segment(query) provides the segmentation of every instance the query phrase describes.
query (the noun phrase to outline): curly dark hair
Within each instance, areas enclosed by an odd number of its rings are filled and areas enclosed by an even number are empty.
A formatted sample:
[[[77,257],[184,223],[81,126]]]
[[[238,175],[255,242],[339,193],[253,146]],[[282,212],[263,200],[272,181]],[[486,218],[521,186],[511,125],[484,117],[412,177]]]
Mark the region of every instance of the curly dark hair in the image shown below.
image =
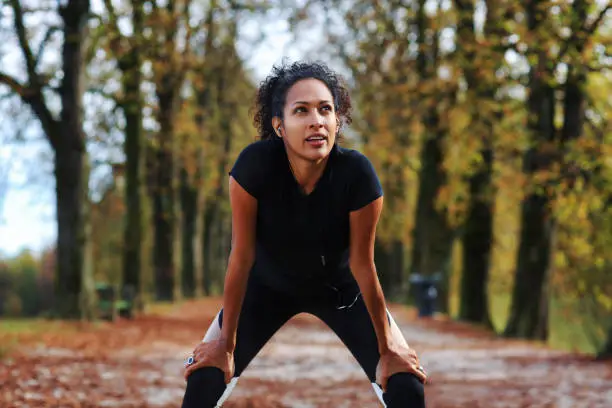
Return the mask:
[[[326,84],[334,99],[334,106],[339,122],[340,130],[345,125],[350,124],[352,120],[351,113],[352,106],[349,93],[342,77],[337,74],[322,62],[295,62],[290,65],[284,63],[273,67],[271,74],[261,83],[256,95],[255,105],[254,124],[258,131],[259,137],[263,140],[276,137],[272,124],[272,118],[276,116],[283,118],[283,109],[288,91],[297,81],[305,79],[317,79]],[[339,139],[343,135],[339,134]]]

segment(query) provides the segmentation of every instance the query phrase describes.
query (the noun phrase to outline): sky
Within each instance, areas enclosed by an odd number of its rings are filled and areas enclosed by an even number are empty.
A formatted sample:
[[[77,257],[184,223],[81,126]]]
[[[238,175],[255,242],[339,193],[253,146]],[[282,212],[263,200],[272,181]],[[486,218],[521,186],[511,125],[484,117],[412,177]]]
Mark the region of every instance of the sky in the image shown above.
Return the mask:
[[[6,142],[7,136],[13,133],[11,122],[0,116],[0,258],[14,256],[23,250],[28,249],[38,253],[54,244],[56,236],[54,183],[50,166],[52,153],[47,143],[38,134],[38,142],[23,144]],[[292,60],[298,59],[301,54],[296,47],[291,46],[291,37],[288,33],[286,20],[272,16],[263,28],[268,34],[267,39],[256,46],[250,38],[257,29],[262,29],[261,22],[245,23],[241,27],[244,33],[238,49],[246,61],[247,67],[251,69],[256,80],[260,80],[269,72],[273,65],[286,57]],[[17,58],[6,58],[7,52],[0,53],[0,61],[3,69],[17,76],[21,67]],[[38,132],[37,127],[33,126],[33,133]]]

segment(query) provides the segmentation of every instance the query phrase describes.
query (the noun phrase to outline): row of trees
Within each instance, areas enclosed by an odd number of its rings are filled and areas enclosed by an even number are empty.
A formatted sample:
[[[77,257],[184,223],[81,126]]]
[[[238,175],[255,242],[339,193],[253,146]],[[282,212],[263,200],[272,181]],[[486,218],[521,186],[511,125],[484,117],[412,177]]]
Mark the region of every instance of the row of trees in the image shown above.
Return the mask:
[[[137,288],[142,296],[145,264],[142,256],[150,257],[156,300],[173,300],[180,291],[179,281],[188,296],[210,289],[213,282],[208,278],[200,285],[196,283],[194,270],[201,270],[206,260],[203,254],[212,251],[216,229],[227,228],[225,219],[219,216],[225,200],[212,200],[205,206],[207,196],[223,196],[225,170],[236,143],[248,136],[247,109],[239,104],[250,97],[253,89],[235,49],[238,20],[255,6],[194,2],[151,2],[139,0],[121,4],[105,1],[103,10],[93,10],[89,1],[76,0],[40,7],[16,0],[2,3],[18,45],[25,75],[0,72],[0,79],[36,116],[53,151],[58,233],[57,238],[56,313],[64,318],[89,316],[93,313],[94,265],[110,253],[101,248],[108,237],[98,237],[92,228],[98,206],[92,204],[89,181],[95,155],[113,149],[113,137],[121,131],[124,175],[121,194],[124,200],[122,225],[120,282]],[[61,70],[45,61],[52,58],[60,42]],[[34,29],[34,20],[56,21],[42,33]],[[110,102],[112,109],[104,111],[96,108]],[[87,135],[84,130],[86,124],[92,129]],[[92,105],[83,105],[85,97]]]
[[[351,73],[360,110],[358,126],[364,149],[382,171],[387,196],[378,262],[386,266],[384,281],[390,290],[401,288],[409,273],[443,274],[442,309],[448,310],[453,246],[460,241],[459,318],[491,326],[488,295],[495,240],[507,241],[508,228],[495,228],[507,219],[504,202],[509,199],[517,206],[518,241],[514,260],[504,259],[513,269],[510,315],[503,334],[544,340],[548,337],[550,296],[587,297],[598,317],[609,316],[611,283],[608,272],[611,265],[607,247],[610,243],[610,168],[606,157],[609,152],[611,103],[608,90],[610,85],[610,24],[604,25],[612,5],[586,1],[531,1],[527,3],[459,0],[449,2],[337,1],[310,8],[317,13],[295,15],[297,19],[324,14],[327,37],[337,56]],[[609,339],[603,353],[611,353]]]
[[[610,6],[584,0],[570,2],[534,0],[526,3],[456,0],[452,2],[329,0],[308,3],[290,18],[297,39],[316,22],[323,28],[325,44],[318,48],[347,72],[356,102],[355,136],[347,142],[366,152],[379,171],[386,193],[386,206],[379,230],[376,258],[385,291],[396,300],[406,300],[410,274],[442,275],[442,309],[448,311],[453,287],[453,263],[460,265],[458,318],[491,326],[490,299],[493,281],[512,283],[511,309],[504,335],[544,339],[548,337],[549,305],[552,296],[590,297],[593,311],[610,310],[610,221],[610,170],[606,158],[610,144],[609,52],[611,28],[603,23]],[[106,0],[103,9],[94,11],[86,0],[70,0],[49,11],[29,9],[17,0],[3,6],[9,9],[26,74],[23,78],[0,71],[0,81],[33,110],[55,154],[58,230],[56,287],[57,311],[63,317],[90,315],[93,281],[105,277],[138,288],[141,300],[150,292],[157,301],[209,294],[220,288],[231,233],[226,190],[227,171],[238,151],[253,137],[248,111],[255,86],[236,50],[240,21],[256,17],[257,3],[135,0],[121,4]],[[123,154],[110,186],[94,204],[88,184],[93,155],[112,150],[115,137]],[[27,15],[59,12],[59,25],[36,37],[28,33]],[[61,37],[61,71],[52,71],[44,62],[45,48]],[[94,107],[111,100],[113,108],[104,112]],[[603,352],[612,352],[612,328]],[[84,107],[83,96],[93,103]]]

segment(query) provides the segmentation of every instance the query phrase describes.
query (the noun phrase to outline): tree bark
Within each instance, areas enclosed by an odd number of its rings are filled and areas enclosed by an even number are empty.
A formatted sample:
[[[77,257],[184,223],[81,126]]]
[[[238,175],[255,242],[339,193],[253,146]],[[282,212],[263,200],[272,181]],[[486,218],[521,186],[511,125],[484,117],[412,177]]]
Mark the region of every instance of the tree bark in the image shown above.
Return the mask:
[[[182,295],[187,298],[193,298],[196,294],[195,267],[195,254],[197,250],[195,239],[197,226],[197,214],[198,194],[197,190],[192,187],[186,170],[181,168],[180,182],[181,180],[180,188],[181,206],[183,215],[182,220],[182,275],[181,279]]]
[[[492,153],[490,149],[483,152],[484,168],[469,180],[471,200],[465,225],[463,240],[463,250],[459,318],[470,322],[481,323],[488,327],[492,327],[489,313],[488,292],[488,283],[493,234],[493,215],[491,198],[487,199],[481,198],[491,186],[492,166]]]
[[[489,311],[488,294],[488,284],[493,235],[493,210],[494,194],[492,181],[493,163],[493,142],[494,138],[492,121],[501,119],[497,112],[484,112],[479,106],[479,101],[495,101],[495,73],[500,64],[493,65],[493,72],[482,72],[475,69],[477,59],[481,61],[491,56],[484,54],[477,41],[474,23],[475,8],[471,1],[455,0],[459,15],[458,33],[462,40],[459,50],[460,60],[468,86],[468,100],[474,105],[470,112],[474,130],[483,132],[479,135],[482,141],[481,154],[482,164],[469,179],[469,206],[464,228],[462,251],[463,251],[459,307],[459,319],[483,324],[492,329]],[[503,21],[499,6],[490,0],[487,4],[487,12],[484,29],[493,57],[501,62],[503,56],[496,49],[503,39],[504,32],[502,28]]]
[[[438,211],[435,207],[435,201],[439,190],[445,182],[445,175],[441,168],[442,158],[441,144],[443,136],[438,132],[436,136],[426,141],[422,153],[422,165],[419,177],[419,186],[412,254],[411,274],[417,273],[426,276],[437,274],[441,277],[438,290],[440,311],[448,312],[448,280],[452,252],[453,232],[449,225],[444,212]]]
[[[165,93],[159,92],[159,119],[160,125],[159,140],[160,144],[156,153],[156,181],[154,189],[154,218],[155,232],[154,251],[155,285],[156,299],[160,301],[170,301],[174,300],[176,277],[176,255],[175,249],[178,218],[177,197],[175,174],[174,130],[174,108],[175,100],[173,92]]]
[[[89,2],[85,0],[72,0],[59,10],[64,23],[64,43],[62,51],[63,77],[60,93],[62,105],[60,121],[60,134],[58,138],[61,142],[56,145],[55,152],[56,199],[58,224],[57,237],[57,264],[55,285],[56,293],[56,310],[62,318],[76,318],[92,315],[91,311],[85,310],[93,293],[84,293],[83,289],[87,288],[83,281],[86,241],[87,237],[85,228],[84,207],[88,200],[88,181],[86,167],[86,150],[85,137],[82,127],[82,98],[84,90],[83,77],[83,42],[86,36],[89,13]]]
[[[602,360],[605,359],[612,359],[612,326],[611,324],[607,334],[607,340],[599,351],[597,357],[597,358]]]
[[[438,287],[439,299],[438,304],[440,312],[448,312],[449,267],[452,253],[453,232],[449,225],[444,211],[440,212],[434,206],[439,189],[444,185],[446,178],[442,165],[443,152],[441,147],[446,134],[439,129],[439,116],[434,110],[425,114],[425,129],[426,139],[423,144],[421,155],[421,168],[420,172],[415,225],[413,233],[413,243],[410,274],[418,273],[422,275],[429,276],[440,274],[441,280]],[[429,24],[425,10],[425,0],[420,0],[417,15],[417,25],[419,53],[417,57],[417,71],[422,81],[431,80],[433,71],[438,59],[437,39],[433,41],[435,47],[428,47],[426,39]]]
[[[124,98],[120,103],[126,122],[125,131],[124,152],[126,160],[124,194],[126,209],[123,239],[123,286],[132,286],[136,295],[134,307],[139,311],[143,311],[143,286],[142,282],[143,268],[142,261],[145,221],[144,216],[144,165],[144,157],[143,148],[144,140],[143,117],[143,102],[140,88],[142,80],[141,66],[142,62],[142,49],[139,38],[143,25],[143,6],[140,0],[132,0],[134,35],[130,40],[130,49],[123,55],[119,57],[118,65],[122,73],[122,83],[124,94]]]
[[[520,240],[510,314],[504,333],[506,337],[519,337],[546,340],[548,335],[548,281],[554,223],[550,207],[550,199],[547,193],[532,188],[527,193],[522,204]],[[537,61],[531,68],[528,104],[528,127],[535,143],[534,147],[529,149],[524,160],[523,171],[530,176],[549,167],[553,158],[550,153],[551,145],[556,137],[554,124],[555,108],[554,90],[548,82],[552,75],[552,68],[544,50],[538,50]],[[528,29],[536,35],[544,16],[541,2],[532,2],[527,5]]]

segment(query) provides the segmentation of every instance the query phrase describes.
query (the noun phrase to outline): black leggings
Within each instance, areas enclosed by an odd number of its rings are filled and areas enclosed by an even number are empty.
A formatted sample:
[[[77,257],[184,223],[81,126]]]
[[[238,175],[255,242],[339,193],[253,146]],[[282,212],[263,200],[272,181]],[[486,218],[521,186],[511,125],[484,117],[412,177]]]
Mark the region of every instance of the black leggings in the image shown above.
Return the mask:
[[[375,373],[379,358],[377,339],[371,320],[364,302],[356,290],[338,292],[332,288],[325,288],[315,296],[298,296],[276,292],[250,278],[239,320],[234,358],[235,362],[235,372],[231,385],[226,387],[223,374],[218,368],[209,367],[200,369],[191,374],[188,380],[182,408],[210,408],[219,407],[228,396],[238,378],[251,361],[278,329],[292,317],[301,312],[309,313],[319,318],[334,331],[356,359],[373,385],[382,403],[388,408],[425,408],[424,389],[423,385],[417,377],[409,373],[398,373],[389,378],[387,390],[384,394],[380,393],[380,387],[375,384]],[[216,322],[219,326],[222,321],[222,310]]]

